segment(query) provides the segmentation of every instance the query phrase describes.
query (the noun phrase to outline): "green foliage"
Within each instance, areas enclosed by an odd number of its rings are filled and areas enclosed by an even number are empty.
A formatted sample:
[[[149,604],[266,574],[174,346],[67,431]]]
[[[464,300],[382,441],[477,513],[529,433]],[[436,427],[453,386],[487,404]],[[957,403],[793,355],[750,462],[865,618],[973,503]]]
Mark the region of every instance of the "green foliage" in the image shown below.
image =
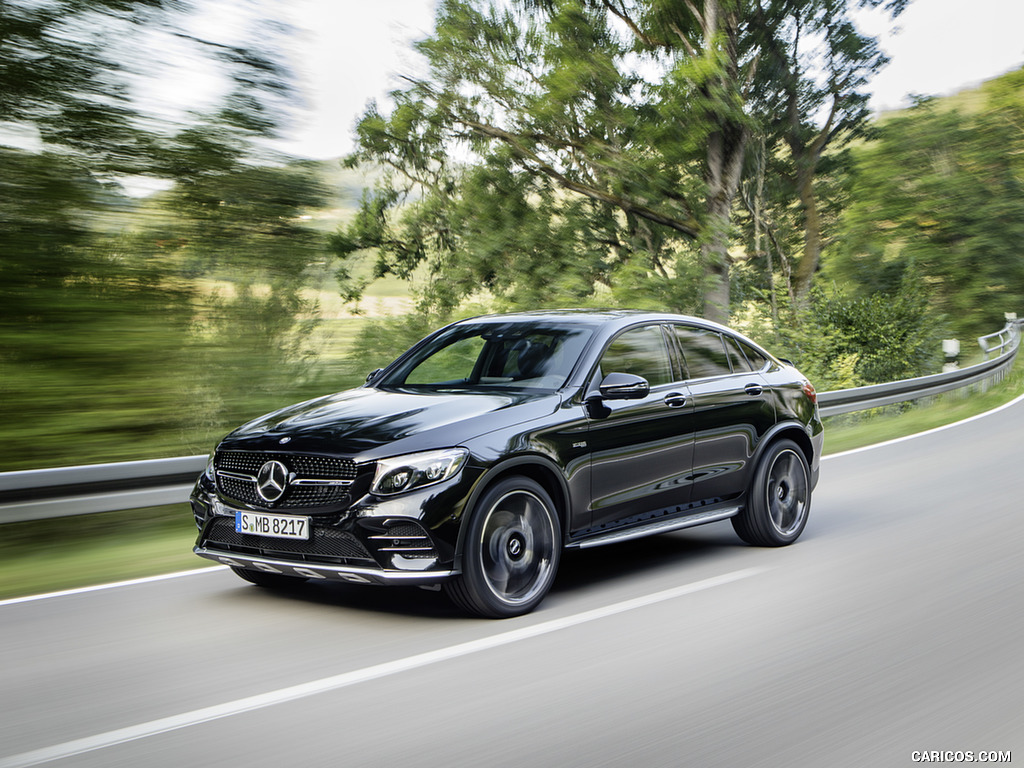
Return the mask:
[[[910,268],[895,291],[864,296],[852,296],[836,287],[829,290],[814,288],[801,309],[784,308],[782,322],[775,328],[767,318],[758,323],[756,317],[737,317],[737,325],[777,354],[793,360],[821,392],[910,378],[937,372],[943,359],[941,341],[948,334],[948,327],[930,306],[930,295],[914,270]]]
[[[511,307],[619,301],[660,304],[664,308],[719,313],[727,303],[732,209],[749,136],[767,137],[778,176],[786,181],[769,201],[777,213],[814,234],[811,262],[799,259],[797,275],[814,273],[820,249],[822,219],[813,181],[831,168],[825,145],[845,143],[862,128],[866,115],[864,83],[883,61],[874,40],[858,34],[850,19],[851,4],[826,0],[793,0],[762,5],[711,0],[683,5],[650,0],[599,3],[582,0],[446,0],[439,5],[435,33],[417,46],[428,60],[429,74],[392,94],[394,108],[386,116],[373,104],[358,123],[359,150],[347,163],[372,163],[388,170],[376,192],[364,198],[359,217],[333,239],[333,249],[344,260],[372,249],[379,255],[375,275],[412,276],[424,264],[430,276],[423,307],[446,312],[483,291]],[[365,285],[344,265],[339,273],[347,300],[356,299]],[[831,104],[832,112],[825,125],[816,125],[820,111]]]
[[[28,0],[5,0],[0,6],[0,123],[31,125],[45,143],[89,158],[96,169],[132,172],[139,168],[136,150],[146,142],[146,133],[137,126],[126,80],[122,76],[129,65],[115,56],[124,49],[110,40],[131,40],[135,29],[165,17],[176,4],[173,0],[144,0],[128,5],[122,0],[51,0],[45,3]]]
[[[820,331],[820,343],[808,345],[811,356],[818,368],[832,372],[852,368],[857,377],[865,383],[879,383],[899,380],[936,372],[942,358],[941,345],[944,328],[929,311],[927,295],[920,289],[920,284],[911,273],[894,295],[876,294],[861,298],[849,298],[836,293],[818,293],[812,302],[815,325],[810,326],[815,339]]]
[[[137,436],[166,441],[175,424],[174,376],[184,357],[183,342],[191,317],[189,292],[171,281],[172,272],[147,245],[132,237],[101,238],[84,225],[83,210],[97,211],[96,197],[109,197],[78,164],[55,156],[0,150],[4,215],[0,221],[0,392],[5,428],[0,467],[9,468],[53,465],[69,454],[92,454],[99,459],[121,454]]]
[[[154,124],[129,95],[125,73],[140,63],[127,54],[136,24],[158,28],[180,9],[178,2],[67,1],[4,3],[0,19],[0,120],[33,128],[45,143],[43,153],[0,148],[0,396],[5,438],[0,447],[0,470],[201,452],[228,427],[310,391],[308,336],[314,307],[301,294],[305,270],[322,252],[322,239],[302,222],[299,214],[322,203],[322,189],[310,167],[269,154],[262,141],[274,134],[289,87],[271,52],[186,38],[222,64],[236,86],[211,113],[184,127]],[[128,172],[172,183],[170,190],[143,204],[125,197],[114,179]],[[215,295],[197,278],[225,282],[231,289]]]
[[[1024,262],[1018,253],[1024,232],[1024,136],[1020,105],[1024,75],[1014,73],[986,88],[992,95],[987,109],[969,115],[943,109],[940,104],[926,101],[879,127],[877,142],[857,153],[857,170],[851,182],[852,202],[844,216],[842,237],[828,264],[828,274],[835,279],[855,284],[863,295],[892,290],[912,266],[934,294],[935,309],[947,315],[958,337],[968,339],[1001,327],[1004,311],[1019,311],[1024,304]]]
[[[680,151],[679,140],[686,132],[663,128],[656,97],[629,64],[636,38],[625,34],[606,7],[569,0],[501,5],[453,0],[441,4],[435,35],[419,46],[431,65],[430,77],[394,94],[395,108],[387,117],[371,106],[358,125],[360,152],[348,161],[379,163],[392,170],[376,194],[366,197],[357,220],[334,239],[334,249],[343,258],[369,248],[379,252],[376,274],[410,275],[423,263],[432,279],[423,297],[426,306],[446,313],[475,294],[495,296],[500,307],[587,303],[615,296],[615,275],[634,274],[646,264],[648,276],[668,277],[680,255],[699,234],[703,183],[699,148]],[[720,70],[713,56],[692,91]],[[672,116],[694,126],[695,114]],[[346,296],[358,295],[359,284],[346,286]],[[686,28],[698,38],[691,19]],[[708,105],[716,98],[705,88]]]

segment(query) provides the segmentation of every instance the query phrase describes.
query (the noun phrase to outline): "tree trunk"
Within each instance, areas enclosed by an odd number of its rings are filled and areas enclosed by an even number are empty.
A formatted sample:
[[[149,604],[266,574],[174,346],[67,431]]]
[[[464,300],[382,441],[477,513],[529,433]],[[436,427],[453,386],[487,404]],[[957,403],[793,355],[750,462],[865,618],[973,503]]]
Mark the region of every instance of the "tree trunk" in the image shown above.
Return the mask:
[[[801,300],[809,291],[820,261],[822,246],[821,224],[813,186],[814,173],[809,173],[799,178],[799,195],[804,214],[804,251],[797,265],[793,289],[795,296]]]
[[[703,315],[707,319],[724,324],[728,322],[730,301],[730,258],[728,252],[728,228],[730,221],[728,204],[719,199],[711,198],[708,202],[708,227],[707,238],[701,247],[705,278]]]
[[[708,217],[702,249],[706,282],[705,289],[704,312],[705,318],[722,323],[728,322],[730,306],[729,268],[731,261],[728,248],[732,205],[739,186],[747,137],[746,129],[732,125],[712,133],[708,141],[707,166],[707,211]]]
[[[732,116],[724,104],[717,110],[710,110],[705,118],[715,126],[708,137],[705,174],[707,219],[701,245],[705,276],[704,317],[723,324],[728,321],[730,308],[729,241],[732,205],[739,186],[748,135],[748,129]],[[737,40],[739,33],[739,19],[735,9],[723,7],[719,0],[706,0],[702,22],[705,45],[710,49],[715,46],[722,45],[724,68],[703,85],[704,97],[711,103],[738,93],[739,63]]]

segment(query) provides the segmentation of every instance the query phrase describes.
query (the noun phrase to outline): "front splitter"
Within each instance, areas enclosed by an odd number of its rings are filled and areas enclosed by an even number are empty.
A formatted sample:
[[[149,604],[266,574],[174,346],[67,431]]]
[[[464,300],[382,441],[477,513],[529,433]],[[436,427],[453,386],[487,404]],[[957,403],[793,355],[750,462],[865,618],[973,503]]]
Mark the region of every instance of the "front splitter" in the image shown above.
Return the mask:
[[[437,584],[458,574],[454,570],[406,571],[387,570],[349,566],[291,562],[196,547],[194,551],[197,555],[231,567],[248,569],[268,573],[286,575],[309,579],[326,580],[375,585],[424,585]]]

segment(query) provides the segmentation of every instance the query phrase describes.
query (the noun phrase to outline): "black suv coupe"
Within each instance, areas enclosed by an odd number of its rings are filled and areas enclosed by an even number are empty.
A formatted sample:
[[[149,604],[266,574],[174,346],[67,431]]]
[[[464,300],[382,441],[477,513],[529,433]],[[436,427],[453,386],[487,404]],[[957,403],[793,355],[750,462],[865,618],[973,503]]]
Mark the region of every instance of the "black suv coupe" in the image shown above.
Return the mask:
[[[199,532],[195,553],[231,567],[241,578],[268,588],[324,579],[367,584],[441,585],[458,606],[476,615],[499,618],[523,614],[538,606],[554,580],[563,549],[593,547],[730,518],[738,537],[755,546],[783,546],[796,541],[805,526],[817,477],[823,437],[814,388],[790,363],[777,359],[746,338],[722,326],[690,317],[642,312],[565,310],[489,316],[456,322],[431,334],[385,368],[371,373],[364,386],[275,411],[232,431],[217,447],[190,500]]]

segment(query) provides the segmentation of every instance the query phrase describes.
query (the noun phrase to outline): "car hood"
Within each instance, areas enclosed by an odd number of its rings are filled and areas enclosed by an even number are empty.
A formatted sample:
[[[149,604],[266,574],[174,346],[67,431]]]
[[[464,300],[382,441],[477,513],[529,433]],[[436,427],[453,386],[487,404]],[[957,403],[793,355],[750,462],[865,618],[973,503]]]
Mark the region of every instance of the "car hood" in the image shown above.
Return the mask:
[[[513,424],[526,422],[552,413],[560,405],[561,397],[555,393],[499,392],[488,393],[443,392],[421,393],[370,388],[359,388],[315,399],[270,413],[244,425],[231,433],[222,441],[220,448],[263,451],[305,452],[351,456],[358,461],[367,461],[398,454],[454,446],[478,436]]]

